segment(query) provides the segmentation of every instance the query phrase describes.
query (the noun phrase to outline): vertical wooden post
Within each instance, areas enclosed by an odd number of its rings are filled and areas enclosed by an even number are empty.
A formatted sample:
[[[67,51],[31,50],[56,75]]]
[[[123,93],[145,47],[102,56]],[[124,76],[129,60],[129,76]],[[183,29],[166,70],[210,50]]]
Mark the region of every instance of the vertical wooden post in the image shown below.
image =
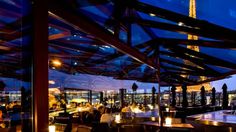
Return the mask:
[[[181,103],[181,93],[180,90],[178,95],[179,97],[179,104],[178,104],[180,107]]]
[[[182,107],[184,108],[188,107],[188,103],[187,94],[187,86],[188,85],[184,84],[182,86],[182,99],[183,97],[182,102]]]
[[[119,90],[120,92],[120,99],[121,107],[125,106],[124,105],[124,98],[125,94],[124,96],[125,92],[125,89],[121,89]]]
[[[211,102],[212,106],[215,106],[216,99],[215,96],[216,91],[214,87],[212,89],[212,98]]]
[[[154,86],[152,88],[152,103],[154,109],[155,107],[155,96],[156,90]]]
[[[33,16],[33,81],[32,85],[33,87],[33,131],[36,132],[47,132],[48,130],[48,123],[49,125],[48,118],[48,10],[47,5],[48,7],[48,1],[46,0],[33,0],[32,2]]]
[[[161,84],[159,83],[161,83],[160,76],[160,68],[161,70],[160,65],[160,54],[159,53],[160,49],[159,51],[160,46],[158,44],[156,52],[157,55],[156,58],[157,70],[157,74],[158,88],[157,102],[159,109],[159,122],[161,126],[160,129],[162,129],[163,123],[162,115],[161,108],[161,99],[160,101],[161,97],[161,92],[160,88]]]
[[[89,101],[92,105],[92,90],[89,90]]]
[[[176,87],[174,86],[173,85],[171,89],[172,93],[171,91],[172,95],[172,99],[171,103],[172,105],[170,106],[175,107],[176,105]]]
[[[100,92],[100,103],[104,102],[103,101],[103,92]]]

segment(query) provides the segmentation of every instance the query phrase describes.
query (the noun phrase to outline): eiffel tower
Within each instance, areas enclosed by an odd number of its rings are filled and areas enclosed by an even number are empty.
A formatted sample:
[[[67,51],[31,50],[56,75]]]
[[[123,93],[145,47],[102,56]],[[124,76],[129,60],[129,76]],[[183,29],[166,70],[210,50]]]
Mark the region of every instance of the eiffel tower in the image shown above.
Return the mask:
[[[190,0],[189,5],[189,17],[191,17],[195,19],[197,18],[196,9],[196,0]],[[206,91],[207,91],[211,90],[211,86],[209,82],[207,83],[205,83],[200,85],[188,86],[188,92],[193,91],[200,91],[201,86],[204,86]],[[187,48],[198,52],[200,51],[199,46],[189,45],[187,45]],[[188,34],[188,40],[198,40],[198,36],[194,35]],[[184,61],[186,64],[195,66],[197,65],[189,61]],[[200,80],[202,81],[206,79],[206,77],[204,76],[200,76]],[[181,90],[180,88],[177,88],[177,92],[178,90],[182,91]],[[187,76],[182,76],[185,77],[189,77]],[[194,57],[193,55],[192,57]]]

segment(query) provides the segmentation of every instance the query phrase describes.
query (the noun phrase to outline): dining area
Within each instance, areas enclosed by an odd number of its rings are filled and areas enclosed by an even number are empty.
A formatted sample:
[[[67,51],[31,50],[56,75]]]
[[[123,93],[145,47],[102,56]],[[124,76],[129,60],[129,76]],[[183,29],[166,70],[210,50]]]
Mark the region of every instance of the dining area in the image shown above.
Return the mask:
[[[53,117],[53,121],[52,119],[50,125],[51,126],[55,127],[55,131],[62,131],[85,132],[96,132],[100,131],[107,132],[152,132],[160,131],[169,132],[182,131],[191,132],[195,127],[188,123],[187,124],[185,116],[183,116],[183,112],[179,112],[171,108],[167,107],[165,108],[163,107],[160,114],[157,106],[150,109],[146,111],[138,110],[140,108],[134,104],[128,105],[120,109],[115,111],[114,109],[107,107],[102,104],[95,108],[93,104],[90,111],[82,110],[84,111],[74,111],[73,113],[67,112],[67,114],[63,113],[63,112],[58,115]]]
[[[0,128],[0,132],[83,132],[214,132],[231,132],[236,131],[236,92],[235,88],[236,68],[236,27],[235,23],[236,13],[235,1],[209,0],[127,0],[123,1],[109,0],[0,0]]]

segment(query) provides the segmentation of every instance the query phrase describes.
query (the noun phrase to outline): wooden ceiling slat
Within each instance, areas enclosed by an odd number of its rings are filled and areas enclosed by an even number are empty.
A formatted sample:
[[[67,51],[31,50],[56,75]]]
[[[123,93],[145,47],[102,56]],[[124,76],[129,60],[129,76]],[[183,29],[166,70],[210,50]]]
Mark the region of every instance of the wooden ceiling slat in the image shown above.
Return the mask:
[[[183,52],[182,53],[188,54],[195,57],[199,58],[203,59],[202,60],[205,64],[209,64],[222,67],[227,68],[235,69],[236,65],[236,64],[222,59],[218,58],[205,54],[201,52],[197,52],[183,47],[177,46],[171,46],[173,47],[168,47],[168,48],[179,52],[179,53]]]

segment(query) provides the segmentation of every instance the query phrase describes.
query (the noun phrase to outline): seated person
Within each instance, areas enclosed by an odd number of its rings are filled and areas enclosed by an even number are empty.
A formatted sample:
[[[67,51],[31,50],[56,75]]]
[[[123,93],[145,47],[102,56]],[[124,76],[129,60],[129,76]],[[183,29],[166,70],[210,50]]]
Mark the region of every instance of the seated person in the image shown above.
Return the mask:
[[[57,104],[53,104],[51,108],[48,110],[53,111],[57,109]]]
[[[76,106],[76,111],[81,112],[83,108],[83,107],[82,103],[78,103],[77,108]]]
[[[90,103],[87,102],[85,106],[86,107],[83,107],[82,111],[86,111],[92,113],[94,108],[93,107]]]
[[[113,122],[115,118],[111,115],[111,109],[110,108],[106,108],[105,110],[105,114],[102,114],[100,121],[102,123],[108,123],[108,125],[112,124],[110,123]]]
[[[127,112],[131,112],[131,108],[127,105],[129,104],[125,104],[121,111],[121,112],[125,112],[123,113]]]
[[[104,106],[100,105],[102,106],[99,106],[97,110],[94,110],[93,115],[94,113],[94,120],[99,122],[102,114],[104,114],[104,108],[105,110]]]
[[[3,114],[1,109],[0,112],[0,128],[6,128],[6,125],[3,119]]]

